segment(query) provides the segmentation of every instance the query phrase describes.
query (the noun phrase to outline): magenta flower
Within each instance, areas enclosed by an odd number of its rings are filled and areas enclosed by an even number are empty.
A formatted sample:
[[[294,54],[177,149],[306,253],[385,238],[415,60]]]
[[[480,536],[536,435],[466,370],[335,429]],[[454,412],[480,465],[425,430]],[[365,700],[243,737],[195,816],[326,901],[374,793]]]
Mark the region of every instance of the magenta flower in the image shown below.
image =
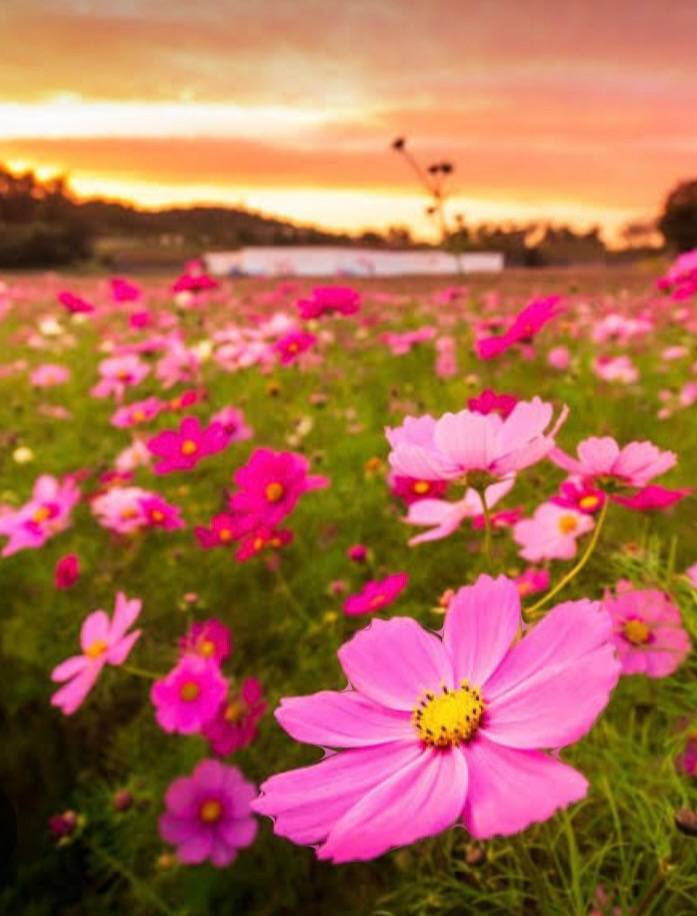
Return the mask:
[[[419,418],[407,417],[401,427],[385,430],[392,449],[388,458],[395,474],[427,480],[455,480],[464,478],[469,472],[483,472],[490,476],[501,477],[535,464],[547,455],[554,446],[554,436],[568,414],[568,408],[564,408],[553,428],[545,433],[552,419],[553,407],[536,396],[531,402],[519,401],[505,420],[495,413],[485,415],[467,410],[455,414],[447,413],[437,420],[427,414]]]
[[[68,477],[61,481],[49,475],[42,475],[35,482],[31,499],[17,510],[10,510],[0,516],[0,536],[6,536],[8,540],[2,551],[2,556],[6,557],[25,549],[34,549],[42,547],[48,540],[68,527],[73,509],[80,499],[80,491],[72,478]]]
[[[237,540],[252,529],[254,523],[245,516],[234,515],[230,513],[221,513],[212,517],[209,528],[202,526],[196,526],[195,534],[200,546],[205,549],[229,546],[233,541]]]
[[[278,355],[281,365],[288,365],[294,362],[304,352],[312,348],[317,343],[317,338],[313,335],[304,331],[292,331],[285,335],[273,344],[273,348]]]
[[[189,734],[200,732],[203,726],[214,718],[227,693],[228,684],[216,663],[199,655],[184,655],[173,670],[167,675],[153,684],[150,697],[155,709],[156,720],[163,730],[170,733]]]
[[[628,508],[639,511],[660,511],[671,507],[693,492],[692,488],[667,489],[659,485],[648,485],[630,496],[621,496],[614,493],[612,497],[613,501]]]
[[[527,305],[515,318],[510,328],[502,335],[481,339],[476,342],[477,355],[482,359],[486,360],[496,357],[518,343],[529,343],[536,334],[553,318],[561,311],[559,296],[550,296],[534,300]]]
[[[143,527],[157,527],[166,530],[175,530],[185,526],[179,508],[169,503],[157,494],[150,494],[139,500],[143,518]]]
[[[156,418],[162,411],[166,407],[166,403],[153,396],[138,402],[118,408],[112,416],[111,421],[112,425],[118,428],[127,428],[144,423]]]
[[[667,594],[655,589],[634,589],[631,582],[622,579],[615,587],[615,595],[606,590],[603,599],[603,606],[613,620],[614,638],[623,674],[645,674],[650,677],[659,678],[672,674],[685,659],[691,648],[689,636],[683,626],[679,609]]]
[[[425,480],[391,474],[389,480],[391,492],[395,496],[401,499],[408,505],[420,500],[431,498],[437,499],[444,495],[447,489],[447,482],[439,480]]]
[[[71,314],[88,314],[96,311],[95,306],[83,298],[67,290],[58,293],[57,298],[58,302]]]
[[[688,737],[683,754],[680,757],[678,762],[683,772],[690,776],[697,778],[697,734],[693,734]]]
[[[240,562],[245,562],[268,548],[279,550],[291,543],[293,539],[293,532],[283,529],[273,528],[265,525],[261,525],[242,537],[240,544],[235,554],[235,559]]]
[[[199,418],[190,415],[182,420],[177,430],[165,430],[148,440],[147,445],[150,452],[160,459],[153,467],[156,474],[165,474],[194,468],[201,460],[226,448],[230,441],[230,437],[225,431],[221,423],[214,422],[206,427],[202,427]]]
[[[573,509],[584,514],[593,515],[599,511],[606,500],[606,496],[604,492],[592,486],[591,482],[577,478],[569,478],[560,485],[558,493],[549,500],[554,505]]]
[[[232,690],[226,701],[219,708],[216,716],[202,728],[202,734],[208,740],[211,751],[221,756],[226,756],[249,745],[257,736],[257,724],[267,709],[267,704],[263,697],[261,685],[256,678],[245,678],[239,690]]]
[[[37,388],[47,388],[56,386],[64,383],[70,379],[70,370],[66,367],[59,364],[52,364],[46,363],[35,368],[30,375],[30,381],[33,386]]]
[[[313,290],[311,299],[299,300],[296,305],[303,320],[318,318],[326,314],[338,313],[345,316],[355,314],[360,309],[360,293],[354,289],[346,287],[318,287]]]
[[[192,623],[187,633],[181,642],[181,650],[184,655],[193,655],[214,661],[219,665],[229,657],[232,647],[231,633],[228,627],[218,620],[214,618],[205,621]]]
[[[577,458],[573,458],[557,447],[553,448],[549,456],[554,463],[573,474],[579,475],[595,483],[602,488],[609,483],[629,487],[644,487],[655,477],[664,473],[676,464],[678,458],[674,452],[661,450],[649,441],[633,442],[621,448],[612,437],[591,437],[581,442],[577,448]]]
[[[232,443],[247,440],[253,436],[253,430],[246,422],[244,414],[240,409],[229,406],[222,409],[212,416],[212,422],[217,422],[221,424],[224,430],[229,437],[229,442]]]
[[[102,360],[99,364],[100,381],[90,391],[93,397],[102,398],[114,396],[116,400],[120,401],[128,388],[138,385],[149,373],[150,367],[134,353]]]
[[[381,580],[368,581],[360,592],[347,598],[343,606],[344,612],[348,615],[357,615],[378,612],[394,602],[408,584],[408,575],[404,573],[396,573],[388,576]]]
[[[67,554],[59,559],[56,564],[54,571],[54,584],[56,588],[62,590],[70,588],[77,582],[80,572],[78,555],[72,554]]]
[[[550,579],[549,570],[542,568],[528,567],[521,575],[517,576],[514,580],[520,596],[525,597],[548,589],[550,584]]]
[[[518,402],[518,398],[512,395],[503,393],[499,394],[490,389],[485,389],[479,395],[468,400],[467,405],[469,410],[478,413],[486,415],[492,413],[497,413],[504,419],[508,417]]]
[[[142,289],[135,284],[122,277],[113,277],[110,281],[111,294],[114,301],[120,303],[138,301],[142,296]]]
[[[548,502],[539,506],[531,519],[525,519],[517,522],[513,529],[513,538],[520,547],[520,555],[525,559],[532,562],[548,559],[572,559],[577,553],[576,539],[594,528],[594,521],[590,516],[571,509],[563,508]]]
[[[520,641],[520,597],[513,581],[482,576],[474,585],[460,589],[449,604],[441,639],[408,617],[374,621],[341,648],[337,654],[351,687],[343,692],[323,691],[307,697],[284,698],[275,717],[295,740],[341,750],[314,765],[273,776],[264,783],[252,809],[274,818],[274,832],[302,844],[317,844],[318,858],[341,862],[371,859],[389,850],[438,833],[460,821],[476,838],[515,834],[585,796],[588,782],[575,769],[539,749],[566,747],[584,735],[606,705],[620,672],[611,640],[611,620],[598,603],[582,600],[558,605]]]
[[[54,682],[67,682],[51,697],[51,705],[58,707],[66,715],[71,715],[77,710],[93,687],[106,663],[117,667],[124,663],[142,631],[138,630],[126,633],[141,613],[141,599],[129,599],[120,591],[116,597],[113,618],[109,618],[103,610],[94,611],[85,618],[80,632],[80,643],[82,654],[70,657],[53,670],[51,677]]]
[[[264,448],[257,448],[252,454],[246,464],[235,472],[233,479],[240,489],[230,496],[230,507],[236,512],[253,517],[259,525],[275,526],[294,510],[300,497],[307,492],[326,487],[330,484],[326,477],[308,474],[309,463],[303,455],[291,452],[277,452]]]
[[[257,823],[252,814],[250,803],[256,794],[256,787],[246,780],[238,769],[215,760],[201,760],[190,777],[180,777],[170,784],[165,796],[166,811],[159,819],[159,831],[163,840],[176,846],[178,859],[184,864],[198,864],[209,859],[217,868],[227,866],[234,860],[239,849],[249,846],[256,836]]]

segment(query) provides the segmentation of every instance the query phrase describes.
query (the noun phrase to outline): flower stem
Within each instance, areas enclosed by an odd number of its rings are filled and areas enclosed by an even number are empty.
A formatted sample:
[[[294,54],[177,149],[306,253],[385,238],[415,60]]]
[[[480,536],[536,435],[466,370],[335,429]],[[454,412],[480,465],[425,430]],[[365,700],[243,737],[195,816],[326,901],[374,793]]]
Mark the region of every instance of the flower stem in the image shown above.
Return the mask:
[[[596,546],[607,515],[609,504],[609,499],[605,499],[592,536],[582,556],[572,569],[548,592],[537,602],[530,607],[524,610],[524,616],[529,619],[535,616],[536,612],[571,582],[586,565]]]
[[[164,676],[135,666],[124,664],[120,666],[122,670],[133,675],[150,680],[158,680]]]
[[[483,553],[487,561],[488,566],[491,567],[491,532],[492,528],[491,513],[486,500],[485,489],[482,489],[479,493],[482,505],[484,520],[484,530]]]

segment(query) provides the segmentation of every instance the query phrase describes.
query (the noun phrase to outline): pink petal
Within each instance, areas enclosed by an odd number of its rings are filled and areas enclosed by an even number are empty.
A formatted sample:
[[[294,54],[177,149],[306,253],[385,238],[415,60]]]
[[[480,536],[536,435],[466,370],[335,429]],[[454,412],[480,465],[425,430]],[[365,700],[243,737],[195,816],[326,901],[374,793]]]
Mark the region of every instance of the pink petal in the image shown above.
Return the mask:
[[[438,420],[435,428],[434,439],[436,447],[462,469],[472,468],[479,469],[487,468],[496,455],[496,450],[499,432],[502,424],[501,418],[495,414],[485,415],[464,410],[457,414],[447,413]]]
[[[443,632],[443,644],[453,664],[456,685],[466,678],[473,686],[482,686],[499,665],[509,649],[521,623],[520,610],[520,597],[515,583],[503,576],[493,579],[486,575],[481,575],[474,585],[460,588],[448,606]]]
[[[117,666],[123,664],[127,658],[133,646],[141,634],[141,630],[138,629],[124,638],[120,639],[116,644],[112,645],[106,655],[106,659],[109,664]]]
[[[387,709],[352,691],[339,692],[323,691],[307,697],[292,697],[283,699],[275,715],[282,727],[296,740],[325,747],[360,747],[413,738],[415,734],[409,713]]]
[[[612,437],[591,437],[578,444],[577,453],[585,474],[601,474],[609,472],[620,453],[619,445]]]
[[[180,817],[170,812],[166,812],[160,818],[158,824],[160,835],[166,842],[176,845],[180,844],[196,836],[200,829],[200,824],[197,817]]]
[[[111,625],[111,638],[115,640],[119,639],[132,625],[138,617],[141,611],[142,603],[140,599],[134,599],[130,600],[120,591],[116,598],[115,607]]]
[[[205,830],[200,830],[196,835],[179,845],[177,851],[178,859],[184,864],[198,864],[210,857],[213,846],[213,835],[211,831]]]
[[[104,610],[97,610],[88,615],[85,619],[82,625],[80,637],[81,648],[85,651],[96,641],[103,641],[108,644],[109,638],[109,630],[110,622],[108,616]]]
[[[514,750],[492,744],[480,734],[464,751],[469,770],[469,791],[463,813],[464,825],[473,836],[484,839],[497,835],[510,835],[521,831],[533,823],[544,821],[558,810],[584,797],[588,786],[584,777],[573,768],[541,752]]]
[[[243,848],[250,845],[255,839],[258,829],[258,822],[252,817],[247,818],[222,821],[219,826],[218,831],[227,844],[235,848]]]
[[[468,787],[468,775],[465,757],[458,748],[443,752],[427,748],[410,764],[379,784],[352,807],[333,827],[325,843],[318,851],[318,858],[331,860],[336,863],[374,858],[397,846],[402,846],[439,833],[455,823],[464,805]]]
[[[103,664],[91,664],[51,696],[51,705],[58,707],[66,715],[71,715],[77,710],[91,690],[102,669]]]
[[[377,619],[367,628],[359,632],[339,649],[338,656],[343,669],[354,688],[379,704],[394,709],[412,711],[422,694],[428,690],[437,690],[441,684],[454,687],[452,667],[439,639],[410,618],[394,618],[387,621]]]
[[[293,770],[273,776],[261,786],[262,795],[252,802],[252,810],[274,817],[274,832],[301,844],[314,843],[324,839],[338,820],[371,789],[421,756],[421,745],[416,741],[394,743],[368,748],[352,749],[329,756],[315,765]]]
[[[83,655],[70,657],[54,668],[51,675],[51,679],[55,682],[61,682],[69,679],[73,677],[85,668],[89,663],[87,658]]]

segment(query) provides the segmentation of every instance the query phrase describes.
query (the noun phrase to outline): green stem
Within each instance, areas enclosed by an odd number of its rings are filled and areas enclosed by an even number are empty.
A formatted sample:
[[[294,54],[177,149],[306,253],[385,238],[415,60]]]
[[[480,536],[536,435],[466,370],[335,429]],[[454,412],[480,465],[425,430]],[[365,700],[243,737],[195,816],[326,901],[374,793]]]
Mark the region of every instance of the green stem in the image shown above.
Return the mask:
[[[122,670],[133,675],[150,680],[158,680],[164,677],[164,675],[159,674],[147,671],[136,666],[124,664],[120,666]]]
[[[572,569],[548,592],[536,603],[524,611],[525,618],[529,619],[578,575],[585,566],[597,545],[607,514],[609,506],[609,501],[607,497],[604,502],[591,538],[584,553]]]
[[[483,547],[483,553],[487,561],[488,566],[491,567],[491,534],[492,528],[491,513],[486,500],[485,489],[482,489],[479,493],[482,505],[484,520],[484,527],[485,529]]]

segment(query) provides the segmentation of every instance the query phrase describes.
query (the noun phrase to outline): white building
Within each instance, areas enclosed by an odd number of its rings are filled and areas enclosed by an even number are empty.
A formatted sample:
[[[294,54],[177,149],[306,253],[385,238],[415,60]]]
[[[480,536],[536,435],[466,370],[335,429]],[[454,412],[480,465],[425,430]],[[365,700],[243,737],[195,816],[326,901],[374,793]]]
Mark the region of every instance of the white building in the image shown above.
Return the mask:
[[[413,275],[450,275],[459,273],[498,272],[504,268],[504,254],[496,252],[468,252],[458,256],[435,250],[399,251],[331,246],[257,246],[226,252],[212,252],[204,255],[207,271],[214,275],[223,276],[235,275],[252,276],[328,276],[383,277]]]

